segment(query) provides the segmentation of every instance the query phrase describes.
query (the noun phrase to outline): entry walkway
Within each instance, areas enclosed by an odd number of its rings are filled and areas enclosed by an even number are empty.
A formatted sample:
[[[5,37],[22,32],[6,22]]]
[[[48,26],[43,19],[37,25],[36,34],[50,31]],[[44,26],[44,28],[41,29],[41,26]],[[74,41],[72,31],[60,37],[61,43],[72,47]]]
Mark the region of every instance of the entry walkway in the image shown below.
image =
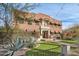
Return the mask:
[[[72,47],[72,49],[70,49],[70,53],[69,56],[79,56],[79,44],[72,44],[64,43],[60,41],[53,41],[55,42],[62,46],[62,45],[66,45]]]

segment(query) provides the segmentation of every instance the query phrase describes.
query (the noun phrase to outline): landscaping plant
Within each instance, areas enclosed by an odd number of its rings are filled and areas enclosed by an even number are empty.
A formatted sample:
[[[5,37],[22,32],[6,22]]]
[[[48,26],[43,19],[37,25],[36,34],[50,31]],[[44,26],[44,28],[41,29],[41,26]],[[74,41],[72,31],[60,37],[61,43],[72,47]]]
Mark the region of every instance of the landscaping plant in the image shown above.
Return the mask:
[[[6,56],[12,56],[14,53],[15,52],[20,49],[24,46],[24,41],[18,38],[10,44],[8,46],[6,49],[7,49],[7,53],[3,54]]]

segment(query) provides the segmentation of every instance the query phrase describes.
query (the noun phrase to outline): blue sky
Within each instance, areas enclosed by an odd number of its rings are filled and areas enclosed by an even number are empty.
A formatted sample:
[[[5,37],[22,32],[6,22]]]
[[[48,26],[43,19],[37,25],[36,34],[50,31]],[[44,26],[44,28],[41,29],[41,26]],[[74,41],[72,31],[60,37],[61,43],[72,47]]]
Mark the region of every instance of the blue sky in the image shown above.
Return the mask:
[[[43,13],[46,14],[52,17],[52,18],[58,19],[58,20],[62,21],[62,27],[64,29],[67,28],[73,25],[72,24],[78,24],[79,23],[79,4],[76,4],[76,3],[74,4],[73,2],[72,4],[64,4],[64,3],[52,3],[52,4],[51,3],[40,3],[40,5],[37,7],[34,10],[30,11],[35,13]],[[1,23],[3,24],[3,22],[0,21],[0,25],[1,25]],[[61,8],[62,8],[62,11]],[[63,7],[63,8],[62,7]]]
[[[79,22],[79,4],[73,4],[75,3],[70,4],[56,3],[48,4],[50,3],[41,3],[40,6],[33,10],[32,11],[32,12],[39,13],[43,13],[48,15],[61,21],[62,21],[62,28],[65,29],[71,26],[73,25],[71,24],[78,24]],[[61,11],[62,6],[63,8]]]

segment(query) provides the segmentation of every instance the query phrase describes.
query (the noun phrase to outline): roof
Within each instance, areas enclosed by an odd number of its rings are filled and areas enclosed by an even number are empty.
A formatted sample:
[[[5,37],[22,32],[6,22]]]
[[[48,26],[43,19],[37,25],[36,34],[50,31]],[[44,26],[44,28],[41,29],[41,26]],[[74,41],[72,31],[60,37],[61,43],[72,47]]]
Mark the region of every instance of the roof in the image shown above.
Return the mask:
[[[49,16],[45,14],[41,13],[36,13],[38,14],[28,12],[24,12],[16,10],[15,9],[14,16],[20,15],[18,16],[24,17],[24,19],[28,20],[26,19],[32,17],[32,19],[38,21],[43,20],[47,20],[52,23],[58,24],[62,24],[61,23],[60,21]]]

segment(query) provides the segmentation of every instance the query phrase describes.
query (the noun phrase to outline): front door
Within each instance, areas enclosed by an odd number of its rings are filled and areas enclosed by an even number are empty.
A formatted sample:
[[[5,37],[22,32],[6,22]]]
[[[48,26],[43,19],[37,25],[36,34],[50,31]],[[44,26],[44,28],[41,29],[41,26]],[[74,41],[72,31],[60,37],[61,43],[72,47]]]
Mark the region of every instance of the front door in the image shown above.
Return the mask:
[[[43,31],[43,38],[48,38],[48,31]]]

